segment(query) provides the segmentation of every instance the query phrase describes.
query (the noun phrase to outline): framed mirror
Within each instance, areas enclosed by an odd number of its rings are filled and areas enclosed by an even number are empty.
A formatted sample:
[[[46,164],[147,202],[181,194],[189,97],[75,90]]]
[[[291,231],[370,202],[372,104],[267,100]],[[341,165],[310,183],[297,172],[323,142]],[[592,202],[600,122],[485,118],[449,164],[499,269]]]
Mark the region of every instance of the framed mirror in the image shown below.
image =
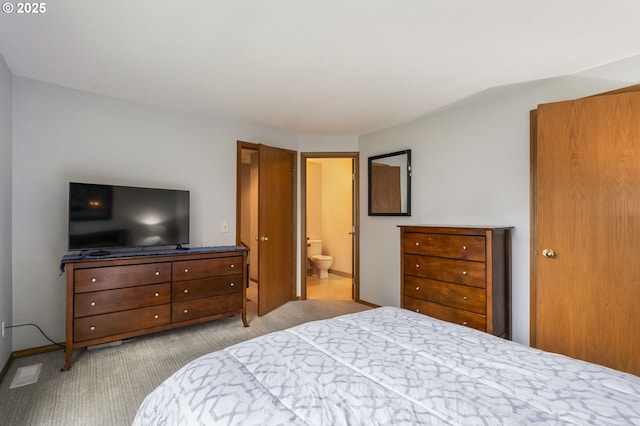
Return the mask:
[[[405,150],[386,154],[368,157],[368,216],[411,216],[411,150]]]

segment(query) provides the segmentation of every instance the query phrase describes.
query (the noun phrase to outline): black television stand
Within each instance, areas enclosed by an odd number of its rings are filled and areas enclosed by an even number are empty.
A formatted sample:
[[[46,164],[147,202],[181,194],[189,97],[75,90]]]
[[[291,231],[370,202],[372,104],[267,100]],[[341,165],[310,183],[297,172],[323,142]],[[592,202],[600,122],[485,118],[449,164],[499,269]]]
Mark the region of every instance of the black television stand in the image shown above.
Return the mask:
[[[87,254],[90,256],[97,256],[95,257],[102,256],[106,256],[111,254],[111,252],[104,250],[98,250],[96,251],[92,251]]]

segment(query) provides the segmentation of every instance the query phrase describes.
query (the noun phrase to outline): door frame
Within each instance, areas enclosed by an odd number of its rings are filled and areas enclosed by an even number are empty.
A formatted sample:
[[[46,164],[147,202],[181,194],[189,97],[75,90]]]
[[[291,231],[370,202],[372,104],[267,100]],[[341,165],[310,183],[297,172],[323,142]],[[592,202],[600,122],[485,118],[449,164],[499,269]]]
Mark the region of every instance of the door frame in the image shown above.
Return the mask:
[[[300,300],[307,300],[306,260],[307,256],[306,227],[307,227],[306,218],[307,214],[306,209],[306,203],[307,181],[306,179],[307,159],[326,159],[349,158],[353,160],[352,193],[352,220],[354,228],[352,236],[352,265],[353,273],[352,282],[353,286],[352,290],[353,300],[360,303],[360,285],[359,281],[360,275],[360,259],[359,240],[360,218],[359,209],[360,205],[359,198],[359,152],[302,152],[300,155],[300,215],[300,281],[301,285],[300,290]]]

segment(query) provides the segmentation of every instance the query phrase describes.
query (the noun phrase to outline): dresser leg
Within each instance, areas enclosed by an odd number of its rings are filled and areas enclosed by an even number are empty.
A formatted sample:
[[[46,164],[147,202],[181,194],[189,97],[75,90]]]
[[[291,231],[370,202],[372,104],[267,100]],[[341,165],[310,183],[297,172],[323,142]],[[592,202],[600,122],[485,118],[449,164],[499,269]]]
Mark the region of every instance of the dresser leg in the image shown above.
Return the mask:
[[[68,371],[70,368],[72,360],[73,352],[73,348],[69,345],[68,344],[65,348],[65,362],[62,371]]]

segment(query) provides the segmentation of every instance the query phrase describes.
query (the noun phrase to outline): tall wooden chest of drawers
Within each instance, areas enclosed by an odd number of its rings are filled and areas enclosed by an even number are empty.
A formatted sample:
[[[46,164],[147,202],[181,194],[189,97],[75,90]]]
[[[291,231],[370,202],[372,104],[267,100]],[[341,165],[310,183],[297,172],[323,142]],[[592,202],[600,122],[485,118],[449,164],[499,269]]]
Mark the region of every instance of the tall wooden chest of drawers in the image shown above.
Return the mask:
[[[247,327],[246,312],[247,249],[243,247],[213,247],[181,251],[157,252],[153,254],[138,253],[120,254],[105,258],[86,258],[70,255],[62,259],[67,275],[67,310],[65,364],[63,370],[69,370],[73,349],[95,345],[155,332],[203,322],[219,318],[241,314],[243,323]]]
[[[511,338],[511,227],[449,226],[400,226],[401,236],[401,306],[439,319],[468,326],[507,339]]]

